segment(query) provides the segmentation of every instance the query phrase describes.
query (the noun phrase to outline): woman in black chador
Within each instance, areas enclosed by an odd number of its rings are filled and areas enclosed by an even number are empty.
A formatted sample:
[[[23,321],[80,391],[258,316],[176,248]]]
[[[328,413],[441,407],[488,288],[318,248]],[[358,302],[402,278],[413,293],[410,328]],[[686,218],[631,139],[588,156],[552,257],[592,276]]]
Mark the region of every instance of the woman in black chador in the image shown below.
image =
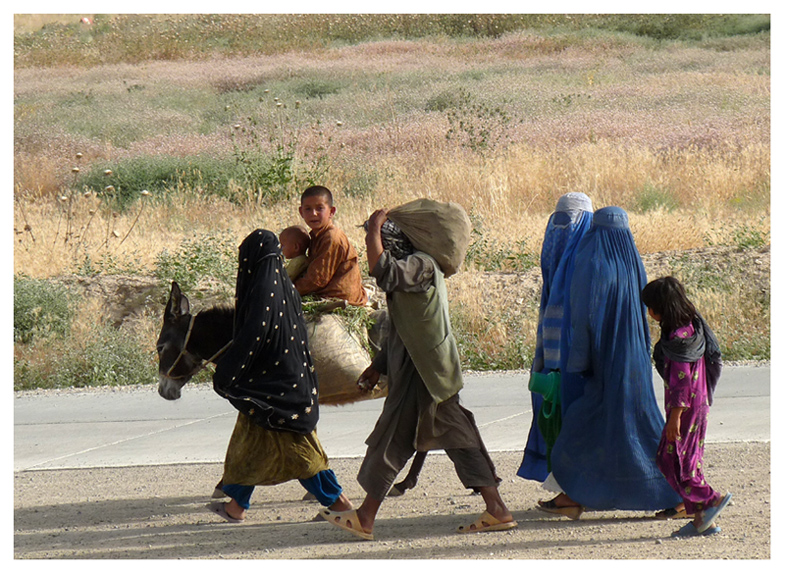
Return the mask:
[[[221,488],[231,499],[229,503],[212,503],[209,508],[230,522],[243,521],[250,503],[255,485],[273,485],[296,479],[326,507],[336,511],[344,511],[352,508],[328,463],[315,431],[319,415],[318,400],[318,385],[308,348],[306,326],[301,307],[301,299],[285,271],[279,241],[275,234],[266,230],[255,230],[240,245],[232,345],[218,363],[213,379],[215,391],[234,405],[240,411],[227,451]]]

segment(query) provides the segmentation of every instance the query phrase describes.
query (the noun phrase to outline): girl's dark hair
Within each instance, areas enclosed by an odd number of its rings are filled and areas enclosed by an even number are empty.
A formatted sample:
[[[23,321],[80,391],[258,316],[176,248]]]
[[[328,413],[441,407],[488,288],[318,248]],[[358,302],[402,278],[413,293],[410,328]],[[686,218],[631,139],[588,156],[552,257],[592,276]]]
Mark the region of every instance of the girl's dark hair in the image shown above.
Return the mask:
[[[697,314],[695,307],[688,299],[683,285],[675,278],[671,276],[667,276],[656,279],[645,286],[641,294],[641,301],[656,314],[660,316],[660,325],[665,337],[669,335],[673,330],[692,323]]]

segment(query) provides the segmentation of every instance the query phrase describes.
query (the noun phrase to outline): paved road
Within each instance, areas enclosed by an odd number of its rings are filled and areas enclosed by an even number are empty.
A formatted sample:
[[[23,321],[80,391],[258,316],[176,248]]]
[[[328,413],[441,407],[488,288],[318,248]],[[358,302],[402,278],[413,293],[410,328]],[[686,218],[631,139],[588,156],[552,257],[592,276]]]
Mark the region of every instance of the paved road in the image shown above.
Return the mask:
[[[77,391],[48,394],[20,394],[14,398],[14,471],[53,469],[169,464],[222,461],[236,417],[234,408],[205,385],[185,387],[181,400],[169,402],[159,397],[154,386],[133,389]],[[461,394],[464,405],[473,412],[487,446],[490,451],[523,450],[531,419],[530,398],[525,390],[526,376],[518,373],[466,375],[466,385]],[[719,385],[710,420],[707,442],[748,441],[770,441],[770,366],[756,367],[726,367]],[[363,456],[365,437],[370,433],[382,407],[381,399],[340,407],[323,407],[317,432],[326,451],[331,458]],[[655,376],[658,401],[662,404],[661,380]]]

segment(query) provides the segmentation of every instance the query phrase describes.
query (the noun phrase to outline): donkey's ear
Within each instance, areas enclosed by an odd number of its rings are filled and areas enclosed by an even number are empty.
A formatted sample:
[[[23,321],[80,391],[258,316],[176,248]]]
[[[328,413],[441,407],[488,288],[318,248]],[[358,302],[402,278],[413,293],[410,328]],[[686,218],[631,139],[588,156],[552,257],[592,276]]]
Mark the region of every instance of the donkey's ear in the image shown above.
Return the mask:
[[[180,306],[179,313],[182,315],[186,315],[190,314],[190,304],[188,298],[183,294],[181,294],[179,308]]]
[[[173,280],[169,300],[167,304],[165,313],[176,318],[180,316],[189,314],[190,310],[190,304],[188,298],[182,294],[178,284]]]

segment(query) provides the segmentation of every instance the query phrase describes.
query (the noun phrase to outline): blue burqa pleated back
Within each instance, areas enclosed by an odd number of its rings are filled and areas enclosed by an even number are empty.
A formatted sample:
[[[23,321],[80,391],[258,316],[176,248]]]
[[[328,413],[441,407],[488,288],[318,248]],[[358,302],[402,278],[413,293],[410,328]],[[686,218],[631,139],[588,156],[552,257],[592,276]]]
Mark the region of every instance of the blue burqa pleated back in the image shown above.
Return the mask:
[[[531,371],[545,373],[555,370],[564,370],[562,358],[567,356],[561,349],[569,347],[568,330],[562,327],[569,324],[569,287],[574,265],[574,254],[579,241],[590,228],[592,219],[592,204],[590,198],[583,193],[571,192],[561,197],[547,224],[541,252],[542,287],[534,361]],[[516,475],[531,480],[544,481],[548,474],[547,461],[547,445],[537,423],[538,415],[542,406],[543,398],[539,393],[531,393],[532,409],[532,420],[522,462]]]
[[[585,382],[583,393],[570,404],[564,413],[561,430],[551,453],[552,473],[564,492],[576,502],[593,509],[655,510],[673,507],[682,501],[656,466],[655,458],[665,420],[656,402],[653,385],[649,330],[640,294],[647,281],[645,270],[630,230],[626,212],[617,206],[595,211],[591,228],[578,246],[570,291],[572,341],[566,366],[567,372],[584,374]]]

